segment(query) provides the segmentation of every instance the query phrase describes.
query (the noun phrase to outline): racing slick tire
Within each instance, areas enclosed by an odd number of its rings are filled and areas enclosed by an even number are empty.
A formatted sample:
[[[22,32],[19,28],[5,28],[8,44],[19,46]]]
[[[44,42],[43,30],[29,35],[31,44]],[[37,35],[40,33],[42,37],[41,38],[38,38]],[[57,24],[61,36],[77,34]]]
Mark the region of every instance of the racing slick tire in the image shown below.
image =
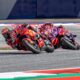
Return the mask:
[[[22,41],[25,47],[25,48],[31,50],[34,54],[38,54],[42,51],[38,48],[35,48],[34,45],[30,44],[28,41],[23,39]],[[36,43],[35,42],[35,44],[36,44]]]
[[[49,53],[55,52],[54,51],[54,46],[50,45],[46,45],[45,51]]]
[[[69,49],[76,50],[80,49],[80,46],[78,45],[73,44],[69,38],[65,37],[63,37],[61,41],[61,47],[65,49]]]

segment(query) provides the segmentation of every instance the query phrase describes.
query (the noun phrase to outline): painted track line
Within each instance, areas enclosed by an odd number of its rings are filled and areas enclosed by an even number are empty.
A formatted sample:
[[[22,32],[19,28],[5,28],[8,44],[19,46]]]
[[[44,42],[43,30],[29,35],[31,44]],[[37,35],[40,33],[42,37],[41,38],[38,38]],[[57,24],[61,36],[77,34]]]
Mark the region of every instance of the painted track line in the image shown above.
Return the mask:
[[[71,79],[76,80],[80,80],[80,68],[65,68],[63,69],[58,69],[44,70],[36,70],[32,71],[20,72],[12,72],[4,73],[0,73],[0,80],[65,80],[69,79],[70,80]]]

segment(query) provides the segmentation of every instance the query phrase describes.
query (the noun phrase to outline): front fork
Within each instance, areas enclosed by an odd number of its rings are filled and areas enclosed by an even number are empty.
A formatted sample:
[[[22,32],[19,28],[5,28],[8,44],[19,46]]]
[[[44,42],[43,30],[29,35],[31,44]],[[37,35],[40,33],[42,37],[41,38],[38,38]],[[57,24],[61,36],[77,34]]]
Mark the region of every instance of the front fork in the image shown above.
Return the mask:
[[[44,40],[40,38],[39,40],[38,38],[38,45],[40,49],[44,47],[45,43],[44,45]]]

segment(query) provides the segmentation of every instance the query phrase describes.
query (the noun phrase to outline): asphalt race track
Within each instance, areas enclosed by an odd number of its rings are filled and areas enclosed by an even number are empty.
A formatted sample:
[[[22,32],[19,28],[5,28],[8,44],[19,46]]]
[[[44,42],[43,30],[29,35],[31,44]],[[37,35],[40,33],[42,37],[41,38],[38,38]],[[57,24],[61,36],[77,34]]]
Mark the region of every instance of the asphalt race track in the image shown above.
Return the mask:
[[[7,72],[22,71],[32,70],[39,69],[50,69],[61,68],[76,67],[80,67],[80,50],[67,50],[59,48],[60,49],[56,49],[53,53],[49,53],[43,52],[39,54],[32,54],[31,52],[27,52],[27,53],[23,51],[14,51],[14,50],[7,52],[9,51],[2,51],[1,49],[0,54],[0,72]],[[68,26],[70,25],[65,25],[65,27],[78,35],[77,39],[79,42],[80,38],[80,25],[70,26],[72,25]]]

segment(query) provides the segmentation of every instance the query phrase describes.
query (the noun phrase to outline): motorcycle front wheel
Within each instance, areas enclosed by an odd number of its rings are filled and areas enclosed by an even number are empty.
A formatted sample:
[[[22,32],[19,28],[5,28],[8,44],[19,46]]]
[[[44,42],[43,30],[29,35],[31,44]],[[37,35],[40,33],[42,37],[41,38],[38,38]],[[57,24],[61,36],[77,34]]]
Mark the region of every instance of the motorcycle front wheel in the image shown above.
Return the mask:
[[[73,44],[69,38],[65,37],[63,37],[61,41],[61,46],[62,48],[67,49],[78,50],[80,47],[78,44]]]
[[[54,46],[52,45],[46,45],[45,51],[49,53],[55,52],[54,51]]]
[[[33,45],[29,42],[27,40],[23,39],[22,41],[25,47],[25,48],[31,50],[34,54],[38,54],[42,51],[37,47],[34,46],[36,45]],[[35,42],[33,43],[37,45]]]

